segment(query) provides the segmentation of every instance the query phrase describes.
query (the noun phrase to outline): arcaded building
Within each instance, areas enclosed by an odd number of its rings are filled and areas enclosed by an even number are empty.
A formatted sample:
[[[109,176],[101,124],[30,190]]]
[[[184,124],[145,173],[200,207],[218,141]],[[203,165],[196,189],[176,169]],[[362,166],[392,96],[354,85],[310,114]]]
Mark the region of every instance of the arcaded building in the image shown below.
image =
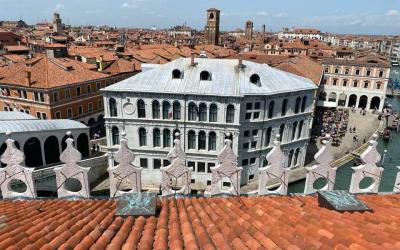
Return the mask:
[[[217,155],[223,147],[225,138],[230,135],[233,140],[233,148],[239,157],[239,166],[243,167],[242,176],[242,184],[258,177],[258,168],[265,164],[265,156],[272,146],[276,134],[281,134],[282,146],[287,156],[286,167],[294,167],[303,166],[312,123],[313,97],[316,86],[311,80],[272,68],[267,65],[233,59],[184,58],[173,61],[104,88],[105,113],[108,151],[111,153],[118,149],[121,134],[124,130],[129,141],[129,147],[136,153],[135,164],[145,168],[142,176],[144,187],[157,186],[161,178],[160,167],[168,165],[167,154],[173,145],[174,136],[179,133],[187,158],[187,165],[193,167],[192,184],[195,189],[203,189],[211,183],[210,168],[217,163]]]

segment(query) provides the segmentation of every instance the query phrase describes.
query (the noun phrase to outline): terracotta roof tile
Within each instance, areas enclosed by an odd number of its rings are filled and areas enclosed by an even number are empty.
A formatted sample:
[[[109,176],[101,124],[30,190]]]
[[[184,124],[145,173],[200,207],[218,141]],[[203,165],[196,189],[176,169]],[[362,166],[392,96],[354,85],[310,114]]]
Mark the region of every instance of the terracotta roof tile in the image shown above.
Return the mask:
[[[163,200],[157,204],[159,212],[156,216],[134,218],[130,216],[126,217],[115,216],[116,200],[88,200],[78,201],[58,200],[0,201],[1,223],[6,223],[0,230],[0,249],[136,249],[217,249],[386,249],[398,249],[400,245],[398,230],[400,226],[400,195],[360,195],[359,198],[373,208],[374,212],[356,213],[341,213],[319,207],[315,196],[297,197],[254,197],[208,198],[187,198],[175,200]]]

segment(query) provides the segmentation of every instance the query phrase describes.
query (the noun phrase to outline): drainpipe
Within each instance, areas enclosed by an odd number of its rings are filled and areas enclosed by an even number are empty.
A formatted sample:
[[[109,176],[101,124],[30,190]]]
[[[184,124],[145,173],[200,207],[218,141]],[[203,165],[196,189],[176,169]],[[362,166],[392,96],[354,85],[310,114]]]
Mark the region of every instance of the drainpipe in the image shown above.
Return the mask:
[[[262,155],[264,140],[263,142],[264,134],[264,128],[266,113],[266,101],[267,103],[265,96],[264,99],[264,105],[263,120],[261,128],[261,142],[260,140],[261,147],[259,153],[259,162],[258,167],[260,168],[262,166],[261,161],[261,153]]]

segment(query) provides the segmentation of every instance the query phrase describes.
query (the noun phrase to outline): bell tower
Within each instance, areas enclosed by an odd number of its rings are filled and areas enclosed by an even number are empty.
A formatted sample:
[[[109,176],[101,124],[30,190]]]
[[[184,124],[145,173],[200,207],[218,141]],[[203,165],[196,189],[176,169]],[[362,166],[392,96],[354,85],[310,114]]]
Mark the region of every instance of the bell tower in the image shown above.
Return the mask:
[[[207,10],[207,24],[205,28],[206,37],[207,41],[207,44],[214,45],[218,45],[219,41],[219,35],[220,15],[220,10],[213,8],[211,8]]]
[[[250,20],[249,19],[246,23],[245,30],[245,35],[246,39],[250,40],[250,41],[252,40],[253,30],[253,22]]]

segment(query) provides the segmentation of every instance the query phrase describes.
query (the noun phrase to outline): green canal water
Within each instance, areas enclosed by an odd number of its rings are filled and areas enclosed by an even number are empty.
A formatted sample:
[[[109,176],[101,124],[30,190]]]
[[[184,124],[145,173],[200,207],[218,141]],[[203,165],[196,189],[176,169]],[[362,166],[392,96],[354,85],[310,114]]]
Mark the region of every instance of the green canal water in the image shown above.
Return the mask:
[[[393,190],[395,179],[398,171],[397,166],[400,166],[400,132],[391,131],[392,138],[389,142],[385,142],[380,138],[378,141],[378,150],[383,158],[385,148],[387,151],[384,158],[383,164],[384,170],[381,183],[380,182],[379,191],[382,192],[392,192]],[[351,178],[352,171],[351,167],[354,167],[354,162],[349,162],[349,163],[339,168],[337,171],[336,179],[334,189],[339,190],[349,190]],[[305,179],[297,182],[290,184],[288,190],[289,193],[304,193]],[[392,98],[387,98],[387,102],[391,103],[393,108],[398,112],[400,111],[400,97],[394,97]]]

